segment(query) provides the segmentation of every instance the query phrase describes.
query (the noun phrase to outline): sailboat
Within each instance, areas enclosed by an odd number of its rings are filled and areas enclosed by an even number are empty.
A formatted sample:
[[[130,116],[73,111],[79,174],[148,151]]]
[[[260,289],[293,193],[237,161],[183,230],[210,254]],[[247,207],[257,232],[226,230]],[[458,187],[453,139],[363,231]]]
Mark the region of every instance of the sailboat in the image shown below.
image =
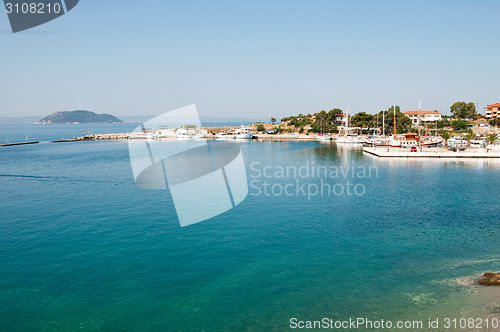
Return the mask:
[[[394,108],[394,134],[390,141],[390,147],[407,148],[418,147],[420,150],[424,147],[434,147],[440,144],[445,140],[440,137],[429,137],[423,138],[421,134],[421,122],[420,118],[421,112],[421,105],[419,99],[418,118],[418,133],[407,133],[400,135],[396,135],[396,108]]]
[[[323,119],[321,119],[320,122],[320,130],[318,134],[318,136],[316,136],[315,140],[321,142],[327,141],[331,141],[332,140],[332,136],[329,134],[325,134],[323,131]]]
[[[363,144],[364,142],[362,138],[357,135],[349,134],[349,106],[347,107],[346,116],[346,122],[344,132],[344,136],[338,137],[336,141],[337,143],[352,144]]]
[[[382,136],[380,136],[376,137],[373,141],[373,145],[376,146],[390,146],[390,144],[391,138],[386,136],[385,133],[385,110],[382,110]]]

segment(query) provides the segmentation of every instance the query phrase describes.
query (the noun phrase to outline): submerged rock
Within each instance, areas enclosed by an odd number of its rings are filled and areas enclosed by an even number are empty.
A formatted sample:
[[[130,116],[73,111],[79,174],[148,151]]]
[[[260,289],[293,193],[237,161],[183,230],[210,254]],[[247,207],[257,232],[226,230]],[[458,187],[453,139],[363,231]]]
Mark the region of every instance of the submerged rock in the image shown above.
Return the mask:
[[[496,273],[488,272],[482,276],[482,279],[478,280],[478,283],[482,285],[495,286],[500,286],[500,273]]]

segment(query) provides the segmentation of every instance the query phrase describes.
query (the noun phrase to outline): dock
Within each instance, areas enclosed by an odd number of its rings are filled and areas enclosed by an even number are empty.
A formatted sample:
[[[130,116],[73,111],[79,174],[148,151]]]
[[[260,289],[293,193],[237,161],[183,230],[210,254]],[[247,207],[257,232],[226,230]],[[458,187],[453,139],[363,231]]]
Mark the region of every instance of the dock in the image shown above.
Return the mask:
[[[490,150],[483,148],[470,148],[462,150],[457,149],[454,151],[443,148],[423,148],[422,151],[412,152],[408,149],[402,148],[372,147],[363,147],[363,151],[378,157],[395,158],[500,158],[500,151],[496,150]]]
[[[75,138],[73,139],[64,139],[58,140],[48,141],[48,143],[56,143],[73,142],[79,141],[82,139]]]
[[[24,142],[10,143],[3,144],[0,144],[0,147],[14,146],[23,145],[36,144],[40,142],[38,141],[28,141]]]

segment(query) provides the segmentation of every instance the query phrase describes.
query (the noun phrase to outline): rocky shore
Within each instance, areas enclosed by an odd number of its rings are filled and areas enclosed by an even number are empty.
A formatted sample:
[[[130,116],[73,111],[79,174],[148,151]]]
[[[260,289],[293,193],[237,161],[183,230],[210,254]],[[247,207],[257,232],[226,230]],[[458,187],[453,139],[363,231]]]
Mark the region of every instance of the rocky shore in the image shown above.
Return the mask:
[[[486,272],[478,281],[479,284],[487,286],[500,286],[500,273]]]

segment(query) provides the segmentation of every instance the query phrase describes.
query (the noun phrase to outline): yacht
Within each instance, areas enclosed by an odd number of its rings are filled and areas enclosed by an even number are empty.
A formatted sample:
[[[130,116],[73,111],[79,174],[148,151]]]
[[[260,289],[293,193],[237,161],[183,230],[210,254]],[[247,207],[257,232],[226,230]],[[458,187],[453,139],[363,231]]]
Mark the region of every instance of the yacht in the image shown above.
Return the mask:
[[[415,133],[405,133],[407,134],[397,135],[392,137],[389,144],[392,147],[407,148],[420,146],[425,147],[431,147],[436,146],[444,141],[441,137],[431,137],[421,138]]]
[[[317,141],[321,141],[319,142],[326,141],[330,141],[332,140],[332,136],[328,134],[321,134],[315,137],[316,142]]]
[[[234,137],[234,132],[228,131],[223,131],[216,134],[216,139],[233,139]]]
[[[239,128],[234,131],[234,135],[230,135],[232,136],[236,139],[252,139],[255,133],[250,130],[250,128],[246,127],[245,128],[242,124],[241,127],[242,128]]]
[[[358,144],[363,144],[364,142],[364,141],[360,136],[356,135],[348,134],[350,135],[346,135],[338,137],[336,141],[337,143]]]
[[[206,132],[201,130],[194,125],[183,125],[181,128],[177,129],[176,134],[176,138],[183,139],[201,139],[205,138],[206,134]]]

